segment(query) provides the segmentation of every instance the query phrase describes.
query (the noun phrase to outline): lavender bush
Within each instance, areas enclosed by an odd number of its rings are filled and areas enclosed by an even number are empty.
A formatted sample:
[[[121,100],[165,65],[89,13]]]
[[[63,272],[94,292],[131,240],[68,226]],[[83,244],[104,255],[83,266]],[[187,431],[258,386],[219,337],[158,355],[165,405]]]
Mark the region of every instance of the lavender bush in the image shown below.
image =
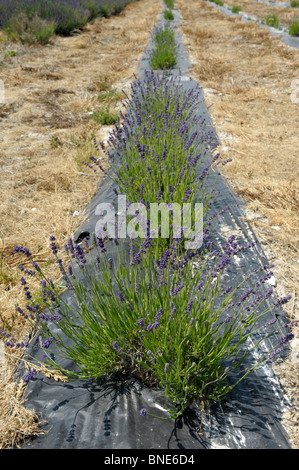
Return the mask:
[[[115,191],[127,195],[128,203],[141,202],[148,206],[153,202],[166,203],[189,203],[193,205],[195,200],[202,203],[204,220],[213,195],[213,185],[216,180],[212,167],[219,161],[219,153],[209,160],[206,154],[212,135],[204,117],[200,113],[202,102],[199,88],[194,88],[187,92],[183,90],[179,78],[147,72],[144,79],[135,81],[131,88],[131,95],[126,104],[127,111],[125,115],[121,114],[122,123],[115,126],[106,145],[95,143],[98,152],[106,151],[113,171],[111,176],[116,184]],[[164,251],[171,240],[159,238],[156,243],[157,257]],[[103,171],[99,159],[93,156],[89,165],[95,172],[98,168]],[[212,180],[208,190],[206,182],[209,175]]]
[[[106,17],[119,12],[128,4],[135,0],[0,0],[0,28],[11,30],[11,19],[22,13],[30,17],[37,16],[45,20],[55,23],[55,30],[57,34],[68,35],[72,30],[81,28],[89,21],[96,17],[101,15]]]
[[[120,245],[117,259],[112,258],[107,251],[108,246],[100,239],[95,240],[97,256],[90,256],[81,244],[76,244],[70,239],[64,249],[71,255],[69,265],[65,266],[59,257],[54,237],[51,237],[51,248],[63,278],[64,284],[73,294],[75,301],[73,306],[64,301],[50,279],[46,279],[37,263],[33,262],[33,270],[27,270],[27,274],[39,276],[43,294],[43,303],[47,311],[36,305],[27,305],[26,310],[17,309],[19,313],[33,321],[33,327],[38,327],[35,347],[40,349],[48,366],[65,374],[69,379],[80,378],[97,378],[122,373],[129,373],[147,384],[160,386],[171,401],[169,412],[172,418],[179,417],[193,400],[200,400],[206,403],[223,399],[230,390],[251,372],[283,350],[283,345],[293,338],[293,334],[288,334],[280,338],[270,351],[265,352],[259,346],[268,336],[276,334],[283,325],[279,325],[275,315],[265,322],[264,317],[278,304],[286,302],[288,298],[270,302],[273,290],[261,291],[264,282],[272,276],[271,266],[264,266],[257,269],[238,285],[223,284],[227,268],[239,252],[250,249],[251,245],[239,246],[232,235],[218,252],[211,246],[203,259],[197,257],[195,252],[189,252],[180,258],[175,247],[165,251],[157,263],[152,255],[150,241],[139,251],[131,252],[127,259]],[[2,331],[6,346],[10,348],[29,347],[28,343],[17,341],[7,333]],[[65,368],[61,366],[61,357],[74,361],[74,367]],[[31,261],[31,253],[25,248],[16,246],[16,251],[21,252]],[[27,302],[31,297],[23,275],[22,282]],[[244,282],[252,280],[252,288],[244,290]],[[33,369],[23,379],[28,381],[35,373]],[[258,356],[257,360],[251,356],[253,350]]]
[[[173,30],[167,25],[163,27],[157,27],[154,31],[153,37],[154,39],[154,47],[151,53],[150,59],[150,63],[151,67],[155,70],[162,69],[171,69],[176,65],[177,61],[177,49],[175,41],[175,35]]]
[[[174,8],[174,0],[164,0],[164,2],[167,8],[171,9]]]

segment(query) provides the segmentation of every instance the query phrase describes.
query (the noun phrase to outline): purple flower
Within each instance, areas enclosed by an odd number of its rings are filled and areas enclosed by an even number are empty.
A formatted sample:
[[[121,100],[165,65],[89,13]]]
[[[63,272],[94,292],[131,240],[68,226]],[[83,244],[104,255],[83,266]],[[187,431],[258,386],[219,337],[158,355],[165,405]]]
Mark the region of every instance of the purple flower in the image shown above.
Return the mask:
[[[269,359],[271,359],[275,356],[282,352],[283,352],[284,348],[283,350],[283,347],[279,347],[281,348],[278,348],[272,351],[269,355]]]
[[[15,246],[14,248],[14,252],[17,253],[21,253],[25,254],[25,255],[28,259],[31,255],[30,251],[25,247],[21,246]]]
[[[117,351],[120,355],[122,352],[122,351],[120,347],[118,346],[117,341],[113,341],[112,344],[112,345],[116,352]]]
[[[273,319],[268,321],[264,324],[264,328],[265,328],[274,323],[277,321],[277,318],[273,318]]]
[[[173,291],[171,295],[174,296],[176,296],[180,291],[181,290],[183,289],[185,284],[182,283],[178,285]]]
[[[168,321],[170,321],[176,312],[177,308],[176,310],[176,307],[173,307],[173,308],[169,315]]]
[[[279,298],[275,303],[274,301],[274,305],[278,306],[282,305],[286,303],[291,299],[291,295],[287,295],[287,296]]]
[[[136,264],[140,264],[141,262],[141,253],[139,252],[137,253],[133,256],[130,264],[132,265],[130,266],[135,266]]]
[[[57,245],[56,247],[55,240],[56,240],[54,236],[50,236],[50,242],[51,240],[50,247],[51,249],[53,254],[56,255],[58,252]]]
[[[163,312],[164,311],[160,308],[154,318],[155,322],[159,322],[161,316]]]
[[[154,323],[147,325],[145,329],[146,331],[150,331],[155,328],[158,328],[159,326],[159,322],[155,321]]]
[[[187,188],[185,192],[183,202],[187,202],[189,198],[192,193],[192,190],[189,188]]]
[[[189,315],[192,309],[192,308],[194,301],[192,300],[190,300],[187,306],[186,313],[188,315]]]
[[[227,315],[227,316],[224,321],[224,323],[229,323],[233,316],[232,312],[231,314]]]
[[[289,333],[281,339],[279,340],[278,344],[280,344],[281,345],[286,343],[294,338],[294,334],[290,333]]]
[[[144,408],[143,407],[140,411],[140,415],[142,416],[146,416],[147,412],[148,411]]]
[[[31,370],[27,373],[23,379],[24,382],[27,383],[34,377],[37,373],[36,369],[33,369]]]

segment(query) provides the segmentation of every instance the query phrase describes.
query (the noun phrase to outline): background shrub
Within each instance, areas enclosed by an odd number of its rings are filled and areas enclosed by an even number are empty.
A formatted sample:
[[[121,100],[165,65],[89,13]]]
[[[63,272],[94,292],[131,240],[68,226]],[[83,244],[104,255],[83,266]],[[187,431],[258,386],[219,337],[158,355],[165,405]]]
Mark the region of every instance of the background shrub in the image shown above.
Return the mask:
[[[135,0],[115,0],[111,2],[110,0],[17,0],[0,0],[0,28],[11,29],[11,22],[13,18],[18,17],[21,13],[25,13],[30,18],[37,16],[50,22],[54,22],[55,26],[55,33],[63,35],[69,35],[72,30],[82,28],[87,22],[100,15],[108,17],[112,14],[119,13],[126,5]]]
[[[55,25],[54,21],[49,21],[41,18],[36,15],[31,17],[24,13],[21,13],[17,16],[12,18],[9,25],[7,29],[8,36],[13,40],[17,40],[24,44],[27,43],[32,44],[37,42],[41,44],[46,44],[54,33],[55,29]]]

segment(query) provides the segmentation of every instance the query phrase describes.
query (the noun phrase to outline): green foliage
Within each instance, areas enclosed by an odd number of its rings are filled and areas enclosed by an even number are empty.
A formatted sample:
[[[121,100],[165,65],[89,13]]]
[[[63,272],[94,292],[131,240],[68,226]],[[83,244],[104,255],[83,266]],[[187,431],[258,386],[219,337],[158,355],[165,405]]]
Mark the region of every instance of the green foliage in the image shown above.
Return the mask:
[[[110,11],[107,5],[104,5],[100,7],[100,12],[101,16],[106,17],[104,18],[108,18],[110,15]]]
[[[55,32],[55,25],[53,21],[49,21],[41,18],[36,15],[31,17],[24,13],[21,13],[17,16],[11,18],[9,25],[6,29],[6,33],[11,40],[19,41],[24,44],[32,44],[34,43],[47,44],[50,38]]]
[[[299,7],[299,1],[297,0],[292,0],[294,1],[291,1],[290,5],[292,8],[296,8]]]
[[[9,58],[7,57],[12,57],[17,56],[17,53],[14,51],[5,51],[4,55],[4,59]]]
[[[116,123],[118,119],[118,115],[115,113],[110,111],[109,107],[102,107],[92,115],[92,117],[97,124],[106,125],[112,125]]]
[[[233,6],[231,10],[233,14],[234,13],[238,13],[243,9],[239,6]]]
[[[212,3],[214,3],[220,6],[223,6],[224,4],[222,0],[208,0]]]
[[[104,101],[108,101],[110,102],[117,101],[123,98],[123,93],[113,90],[111,91],[107,91],[103,92],[98,95],[98,99],[103,102]]]
[[[174,8],[174,0],[164,0],[164,2],[167,7],[167,8],[171,9]]]
[[[171,10],[165,10],[164,13],[164,18],[167,20],[174,20],[174,16]]]
[[[150,59],[150,63],[151,67],[155,70],[160,69],[169,69],[175,66],[177,62],[177,52],[176,48],[174,31],[167,27],[160,29],[155,30],[154,39],[155,47],[151,55]]]
[[[37,274],[44,282],[44,288],[51,292],[51,301],[44,300],[44,307],[48,308],[56,327],[52,328],[41,315],[39,322],[39,343],[48,366],[61,371],[70,379],[96,379],[121,373],[132,373],[145,383],[159,385],[171,401],[169,409],[170,416],[175,419],[195,400],[204,402],[219,401],[247,375],[269,359],[269,351],[258,350],[260,343],[268,336],[278,331],[282,326],[270,330],[266,328],[263,318],[272,308],[263,305],[267,297],[262,296],[254,303],[253,288],[245,294],[242,290],[243,281],[228,292],[221,283],[226,274],[222,262],[222,255],[213,251],[202,258],[187,257],[179,258],[175,249],[165,253],[157,265],[149,249],[142,252],[136,263],[136,255],[127,259],[122,245],[118,245],[118,253],[114,258],[108,257],[104,242],[96,246],[97,255],[89,256],[80,250],[80,256],[71,260],[67,269],[60,263],[66,283],[72,288],[76,308],[72,307],[59,295],[61,288],[45,278],[40,269]],[[76,364],[76,369],[66,369],[59,365],[59,357],[70,359]],[[48,350],[49,342],[58,346],[55,354]],[[257,358],[253,363],[250,351],[255,349]],[[260,271],[268,271],[267,267],[261,267]],[[59,314],[54,317],[57,306]],[[276,344],[270,352],[275,352]]]
[[[265,24],[267,25],[278,29],[279,27],[279,22],[278,18],[276,14],[271,14],[273,15],[268,15],[265,20]]]
[[[289,27],[288,31],[290,35],[295,36],[299,36],[299,22],[298,20],[294,20],[289,26]]]

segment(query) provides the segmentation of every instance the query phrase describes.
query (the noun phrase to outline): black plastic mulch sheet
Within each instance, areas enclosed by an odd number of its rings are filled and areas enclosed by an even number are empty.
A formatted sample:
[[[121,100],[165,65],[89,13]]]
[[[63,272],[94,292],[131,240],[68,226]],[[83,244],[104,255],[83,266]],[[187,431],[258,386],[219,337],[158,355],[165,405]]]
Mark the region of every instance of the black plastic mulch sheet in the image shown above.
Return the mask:
[[[207,414],[203,412],[194,404],[180,420],[158,419],[149,415],[145,416],[140,415],[141,408],[146,408],[149,413],[165,419],[168,415],[164,408],[167,404],[167,399],[162,390],[147,387],[130,377],[117,381],[104,381],[78,380],[66,383],[58,382],[38,374],[29,383],[26,388],[26,407],[36,410],[45,424],[40,425],[45,434],[25,441],[21,447],[25,449],[175,449],[211,449],[215,448],[234,449],[287,449],[291,447],[289,438],[281,423],[282,413],[288,402],[270,365],[266,364],[248,375],[238,386],[234,388],[223,402],[213,405]],[[243,201],[231,192],[220,173],[216,183],[217,196],[210,213],[229,207],[215,219],[215,228],[212,238],[216,246],[222,243],[233,233],[241,245],[255,240],[255,247],[239,255],[228,273],[228,282],[242,280],[253,270],[262,265],[269,264],[250,226],[242,220],[243,212]],[[86,210],[87,219],[75,236],[75,242],[88,236],[92,236],[97,220],[95,209],[100,202],[114,202],[116,197],[111,180],[105,177],[99,186],[97,194],[90,203]],[[178,68],[172,72],[180,76],[181,84],[186,88],[199,85],[183,74],[189,66],[187,56],[180,43],[180,51]],[[275,313],[282,326],[286,320],[285,312],[278,306]],[[140,75],[149,68],[146,54],[140,65]],[[265,352],[271,349],[273,340],[267,339],[261,346]],[[62,294],[71,306],[74,301],[70,292]],[[178,14],[174,9],[176,25],[179,21]],[[32,354],[38,356],[42,352],[32,350]],[[115,251],[115,246],[112,242],[108,248]],[[60,364],[64,367],[71,366],[64,361]],[[214,147],[217,145],[217,137],[215,133]],[[19,371],[19,376],[24,375],[25,371]],[[88,256],[94,256],[93,249]],[[248,283],[243,288],[251,287]]]

